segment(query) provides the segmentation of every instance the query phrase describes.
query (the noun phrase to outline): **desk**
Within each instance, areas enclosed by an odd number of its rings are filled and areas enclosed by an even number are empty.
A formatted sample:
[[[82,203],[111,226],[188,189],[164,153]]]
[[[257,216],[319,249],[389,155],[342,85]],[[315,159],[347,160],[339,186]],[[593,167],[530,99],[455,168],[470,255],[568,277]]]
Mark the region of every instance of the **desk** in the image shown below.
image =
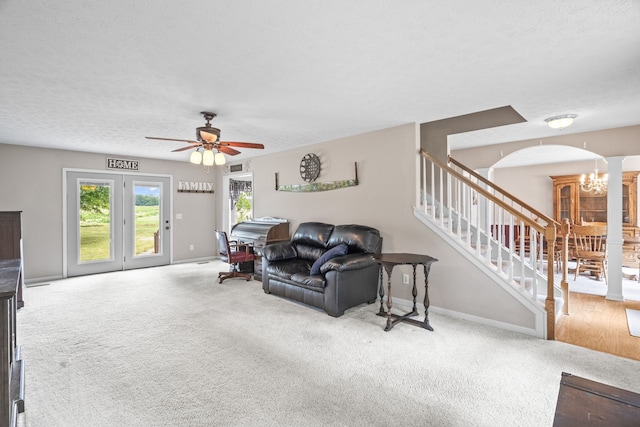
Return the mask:
[[[430,304],[428,294],[428,276],[432,262],[439,261],[432,257],[425,255],[405,253],[384,253],[375,255],[374,258],[380,266],[380,310],[378,315],[387,318],[385,331],[391,330],[396,323],[405,322],[420,326],[428,330],[433,331],[428,319],[428,309]],[[413,299],[413,307],[412,311],[403,315],[391,314],[392,303],[391,290],[391,277],[393,269],[396,265],[412,265],[413,269],[413,287],[412,291]],[[423,266],[425,282],[425,295],[424,299],[425,315],[424,321],[419,321],[409,318],[419,314],[416,307],[417,288],[416,285],[416,268],[419,264]],[[384,310],[383,302],[384,300],[383,267],[387,274],[387,311]]]

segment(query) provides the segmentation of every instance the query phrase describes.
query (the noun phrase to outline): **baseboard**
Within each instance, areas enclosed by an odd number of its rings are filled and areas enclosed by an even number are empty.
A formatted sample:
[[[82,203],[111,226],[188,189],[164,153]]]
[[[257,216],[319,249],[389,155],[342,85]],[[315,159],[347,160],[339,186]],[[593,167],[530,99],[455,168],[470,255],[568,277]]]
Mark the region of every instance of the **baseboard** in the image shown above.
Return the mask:
[[[189,259],[185,259],[177,261],[174,260],[173,264],[197,263],[203,262],[207,262],[217,260],[221,259],[220,258],[219,256],[216,256],[212,257],[197,258]]]
[[[538,338],[542,338],[535,329],[523,327],[507,323],[459,312],[431,305],[429,309],[429,313],[435,313],[445,315],[451,317],[469,321],[480,324],[497,328],[499,329],[511,331]],[[397,304],[406,308],[406,311],[410,311],[413,305],[412,301],[394,297],[393,300],[394,306]],[[419,312],[424,316],[424,305],[420,303],[416,303]],[[437,325],[431,325],[436,329]]]
[[[51,276],[35,278],[25,279],[24,283],[26,287],[35,286],[39,286],[46,282],[55,281],[65,279],[61,274],[60,276]],[[195,263],[202,262],[207,262],[221,259],[219,256],[214,256],[212,257],[208,257],[188,259],[181,260],[172,262],[171,265],[176,264]]]
[[[49,277],[33,278],[24,281],[26,287],[31,287],[40,286],[44,284],[45,284],[45,282],[55,281],[64,279],[64,277],[62,276],[47,276]]]

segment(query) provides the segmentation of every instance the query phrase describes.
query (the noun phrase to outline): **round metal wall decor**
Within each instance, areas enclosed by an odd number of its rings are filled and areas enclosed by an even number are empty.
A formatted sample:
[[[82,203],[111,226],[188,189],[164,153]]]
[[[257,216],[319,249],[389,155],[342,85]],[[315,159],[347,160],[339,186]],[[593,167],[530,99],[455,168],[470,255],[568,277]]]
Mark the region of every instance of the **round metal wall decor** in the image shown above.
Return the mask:
[[[321,163],[319,157],[312,153],[310,153],[305,155],[302,159],[300,163],[300,174],[303,180],[307,182],[311,182],[315,181],[318,177],[320,173],[321,167]]]

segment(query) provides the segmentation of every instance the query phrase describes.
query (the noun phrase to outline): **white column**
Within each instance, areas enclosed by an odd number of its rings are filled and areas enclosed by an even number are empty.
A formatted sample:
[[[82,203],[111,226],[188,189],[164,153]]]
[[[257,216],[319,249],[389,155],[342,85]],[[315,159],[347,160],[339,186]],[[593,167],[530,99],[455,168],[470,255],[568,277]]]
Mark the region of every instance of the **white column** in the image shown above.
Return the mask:
[[[607,273],[608,289],[606,299],[623,301],[622,288],[622,246],[623,242],[622,229],[622,163],[625,157],[621,157],[609,157],[605,158],[607,163],[608,179],[607,208],[607,248],[608,268]]]

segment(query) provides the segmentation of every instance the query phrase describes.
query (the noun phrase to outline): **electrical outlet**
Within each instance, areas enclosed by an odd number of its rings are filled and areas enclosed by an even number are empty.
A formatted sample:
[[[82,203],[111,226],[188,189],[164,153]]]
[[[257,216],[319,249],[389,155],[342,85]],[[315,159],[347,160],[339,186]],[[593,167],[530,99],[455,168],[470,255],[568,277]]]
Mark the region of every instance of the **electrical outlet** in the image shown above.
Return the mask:
[[[194,246],[192,243],[189,247],[190,251],[193,251],[194,250]]]
[[[408,285],[409,283],[409,274],[403,274],[402,280],[403,284]]]

